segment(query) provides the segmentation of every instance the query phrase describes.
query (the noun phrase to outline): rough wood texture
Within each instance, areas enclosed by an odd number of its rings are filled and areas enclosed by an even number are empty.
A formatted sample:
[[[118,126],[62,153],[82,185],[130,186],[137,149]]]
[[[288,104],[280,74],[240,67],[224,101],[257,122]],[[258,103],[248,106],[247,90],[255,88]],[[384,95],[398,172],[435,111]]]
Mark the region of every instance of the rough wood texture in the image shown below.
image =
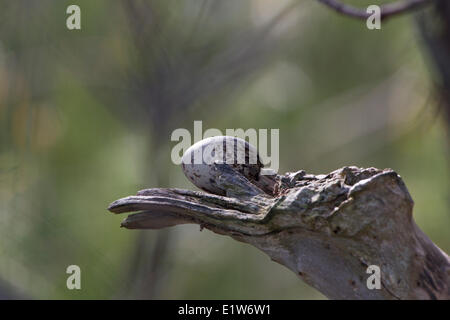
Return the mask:
[[[138,195],[119,199],[110,205],[109,210],[115,213],[139,211],[130,215],[122,222],[122,226],[131,229],[158,229],[179,224],[194,223],[218,233],[255,246],[267,254],[275,261],[289,268],[307,283],[331,299],[450,299],[450,259],[416,225],[412,217],[413,202],[403,181],[394,171],[369,168],[344,167],[327,175],[310,175],[302,171],[271,177],[272,183],[265,181],[250,181],[227,166],[216,164],[218,184],[226,191],[226,196],[178,189],[149,189],[140,191]],[[368,276],[366,270],[369,265],[380,266],[382,289],[368,290],[366,283]],[[268,186],[273,184],[273,191],[266,193],[258,185]]]

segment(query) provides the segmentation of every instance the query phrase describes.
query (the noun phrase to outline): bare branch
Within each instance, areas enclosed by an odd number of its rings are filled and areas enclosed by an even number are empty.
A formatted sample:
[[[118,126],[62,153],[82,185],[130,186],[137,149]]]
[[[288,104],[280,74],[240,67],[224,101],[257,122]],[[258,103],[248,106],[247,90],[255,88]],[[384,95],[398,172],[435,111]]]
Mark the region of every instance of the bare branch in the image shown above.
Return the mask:
[[[181,224],[197,224],[216,233],[229,236],[236,240],[251,244],[266,253],[273,260],[287,267],[306,282],[330,298],[339,299],[450,299],[450,258],[441,250],[418,228],[412,217],[413,201],[401,177],[390,169],[345,167],[324,175],[313,175],[300,171],[276,177],[280,184],[279,191],[272,197],[261,193],[248,198],[249,191],[254,189],[248,184],[228,182],[243,180],[237,171],[233,174],[224,167],[218,167],[230,188],[225,196],[187,190],[154,188],[141,191],[137,196],[130,196],[114,201],[108,208],[113,213],[138,212],[128,216],[122,223],[123,227],[130,229],[159,229]],[[380,270],[380,289],[370,290],[367,285],[367,268],[372,265],[378,266]],[[243,199],[236,195],[247,195]]]
[[[397,15],[411,11],[419,8],[425,5],[433,2],[433,0],[406,0],[404,1],[400,1],[380,6],[381,10],[381,20],[386,19],[389,17]],[[316,0],[338,12],[344,15],[360,19],[366,19],[371,15],[365,9],[359,8],[343,3],[338,0]]]

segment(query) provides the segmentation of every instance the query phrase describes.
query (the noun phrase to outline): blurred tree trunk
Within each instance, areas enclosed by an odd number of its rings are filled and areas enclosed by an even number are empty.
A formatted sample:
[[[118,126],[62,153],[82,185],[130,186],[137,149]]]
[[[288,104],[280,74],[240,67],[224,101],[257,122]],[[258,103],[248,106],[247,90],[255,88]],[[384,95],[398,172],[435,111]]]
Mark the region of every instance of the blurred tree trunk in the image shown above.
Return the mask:
[[[420,30],[422,34],[428,50],[432,58],[435,69],[436,78],[441,97],[441,106],[444,110],[446,119],[448,132],[450,133],[450,2],[447,0],[436,0],[432,7],[419,13],[417,18]],[[450,147],[450,138],[449,140],[449,145]]]
[[[30,299],[30,297],[29,296],[24,294],[15,288],[15,287],[1,279],[0,280],[0,300],[15,300]]]
[[[141,231],[138,236],[136,245],[128,272],[127,280],[128,286],[125,294],[128,298],[141,299],[156,299],[160,298],[160,290],[166,278],[167,253],[171,238],[170,233],[170,229],[166,229],[154,234]],[[149,147],[147,154],[147,161],[154,164],[148,166],[144,178],[146,182],[151,181],[159,186],[163,186],[168,185],[166,170],[167,164],[161,163],[164,157],[158,157],[162,149],[161,142],[163,138],[157,136],[158,141],[156,141],[153,147]],[[158,171],[153,169],[158,167]]]

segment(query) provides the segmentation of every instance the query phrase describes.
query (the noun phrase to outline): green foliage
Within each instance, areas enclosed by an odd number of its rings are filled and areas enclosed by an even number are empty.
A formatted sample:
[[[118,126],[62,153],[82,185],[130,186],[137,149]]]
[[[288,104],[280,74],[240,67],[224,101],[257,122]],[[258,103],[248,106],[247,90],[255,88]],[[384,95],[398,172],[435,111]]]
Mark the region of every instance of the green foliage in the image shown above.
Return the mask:
[[[136,11],[126,7],[128,1],[76,1],[82,9],[82,31],[70,31],[65,28],[65,9],[72,1],[2,1],[0,5],[0,232],[0,277],[32,298],[124,298],[135,251],[138,232],[119,229],[121,218],[106,212],[108,202],[146,187],[163,186],[192,188],[178,167],[170,163],[170,132],[180,127],[192,130],[194,120],[203,120],[203,128],[280,128],[280,171],[304,169],[316,173],[324,173],[345,165],[391,167],[402,175],[416,203],[415,218],[420,227],[444,250],[450,251],[449,224],[449,171],[445,122],[435,115],[437,104],[431,99],[432,85],[422,59],[413,23],[408,16],[391,20],[378,31],[368,31],[363,22],[342,17],[316,4],[302,3],[276,24],[272,35],[261,39],[257,28],[266,21],[265,15],[283,7],[270,1],[133,1]],[[157,298],[315,298],[324,297],[299,281],[288,271],[250,247],[190,226],[174,228]],[[82,272],[82,290],[67,290],[65,269],[70,264],[80,265]],[[157,231],[149,231],[149,241],[155,240]],[[242,58],[241,48],[250,48]]]

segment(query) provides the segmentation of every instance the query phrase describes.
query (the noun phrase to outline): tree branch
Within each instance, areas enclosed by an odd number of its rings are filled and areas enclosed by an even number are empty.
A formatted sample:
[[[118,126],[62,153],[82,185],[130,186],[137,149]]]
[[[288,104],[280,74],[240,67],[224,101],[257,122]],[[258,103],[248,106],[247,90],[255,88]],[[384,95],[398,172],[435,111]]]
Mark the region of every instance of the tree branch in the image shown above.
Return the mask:
[[[301,171],[274,177],[279,184],[273,195],[261,191],[255,194],[253,182],[225,167],[218,167],[219,173],[215,182],[227,189],[225,196],[179,189],[149,189],[139,192],[137,196],[126,197],[113,202],[108,209],[113,213],[138,212],[128,216],[122,223],[123,227],[131,229],[158,229],[181,224],[197,224],[214,232],[252,245],[266,253],[273,260],[285,266],[306,282],[330,298],[339,299],[450,299],[450,259],[417,226],[412,217],[413,202],[400,176],[390,169],[345,167],[325,175],[311,175]],[[370,290],[367,285],[367,268],[371,265],[379,266],[381,273],[381,288]]]
[[[407,0],[403,1],[400,1],[380,6],[381,10],[381,19],[383,20],[389,17],[412,11],[432,2],[434,0]],[[338,0],[316,0],[323,4],[344,15],[360,19],[366,19],[372,14],[367,13],[365,9],[359,8],[343,3]]]

